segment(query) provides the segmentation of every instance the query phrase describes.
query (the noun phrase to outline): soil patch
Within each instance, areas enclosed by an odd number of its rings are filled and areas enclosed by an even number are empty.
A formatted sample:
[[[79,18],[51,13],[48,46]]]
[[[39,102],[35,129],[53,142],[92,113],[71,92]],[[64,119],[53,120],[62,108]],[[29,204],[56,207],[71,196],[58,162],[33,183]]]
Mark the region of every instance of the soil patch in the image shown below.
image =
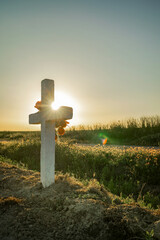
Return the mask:
[[[154,234],[153,239],[160,239],[160,211],[149,211],[137,205],[130,205],[122,204],[121,200],[109,192],[97,183],[94,179],[86,186],[76,179],[66,174],[64,175],[60,173],[56,174],[55,183],[51,186],[44,189],[40,182],[40,176],[38,172],[22,169],[4,162],[0,162],[0,224],[1,228],[0,235],[0,239],[10,240],[19,239],[33,239],[38,240],[43,239],[47,240],[54,239],[61,239],[90,240],[94,239],[99,240],[108,239],[106,240],[147,239],[147,230],[150,234],[153,228]]]

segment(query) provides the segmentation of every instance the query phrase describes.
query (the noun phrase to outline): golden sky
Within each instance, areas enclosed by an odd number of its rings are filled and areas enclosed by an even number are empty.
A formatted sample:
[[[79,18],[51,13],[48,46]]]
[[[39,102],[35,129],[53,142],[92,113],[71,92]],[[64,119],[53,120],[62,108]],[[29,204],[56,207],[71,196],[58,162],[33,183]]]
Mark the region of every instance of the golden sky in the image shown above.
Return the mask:
[[[74,117],[70,125],[79,124],[105,123],[115,120],[160,114],[160,110],[159,106],[160,100],[160,30],[159,26],[160,22],[160,1],[156,0],[137,0],[133,1],[119,0],[110,1],[99,0],[63,1],[39,0],[32,1],[6,0],[0,2],[0,30],[1,34],[0,43],[0,107],[1,114],[0,121],[0,130],[34,130],[39,129],[39,126],[32,126],[28,124],[28,115],[36,111],[34,104],[40,99],[41,87],[41,80],[47,78],[55,80],[55,87],[58,100],[58,93],[62,96],[64,105],[69,104],[74,108]]]

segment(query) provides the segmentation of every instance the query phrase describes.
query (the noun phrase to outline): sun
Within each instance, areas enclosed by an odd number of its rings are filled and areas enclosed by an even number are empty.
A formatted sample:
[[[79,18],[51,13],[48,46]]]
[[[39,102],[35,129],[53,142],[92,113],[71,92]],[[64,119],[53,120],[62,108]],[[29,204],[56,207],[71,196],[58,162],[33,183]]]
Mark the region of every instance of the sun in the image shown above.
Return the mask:
[[[55,99],[54,97],[55,101],[51,104],[51,106],[53,110],[57,110],[59,107],[64,106],[72,107],[73,109],[73,117],[74,115],[73,119],[70,119],[69,121],[72,125],[76,125],[79,124],[80,120],[80,116],[81,106],[77,101],[78,100],[72,97],[72,96],[65,93],[66,92],[59,91],[55,91]]]
[[[51,105],[51,106],[53,110],[57,110],[60,106],[67,106],[71,107],[75,110],[77,109],[77,105],[75,100],[70,96],[63,92],[57,91],[55,91],[55,100]]]

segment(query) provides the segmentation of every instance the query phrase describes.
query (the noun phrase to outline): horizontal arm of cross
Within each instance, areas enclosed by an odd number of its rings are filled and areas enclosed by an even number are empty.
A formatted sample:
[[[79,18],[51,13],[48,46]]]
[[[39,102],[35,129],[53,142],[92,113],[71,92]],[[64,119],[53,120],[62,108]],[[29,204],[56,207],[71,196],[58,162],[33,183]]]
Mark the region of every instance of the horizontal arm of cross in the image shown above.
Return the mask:
[[[41,120],[50,121],[54,121],[63,120],[72,119],[73,115],[73,109],[70,107],[63,106],[61,107],[57,110],[52,110],[40,111],[36,113],[32,114],[29,115],[29,124],[39,124],[43,121]]]

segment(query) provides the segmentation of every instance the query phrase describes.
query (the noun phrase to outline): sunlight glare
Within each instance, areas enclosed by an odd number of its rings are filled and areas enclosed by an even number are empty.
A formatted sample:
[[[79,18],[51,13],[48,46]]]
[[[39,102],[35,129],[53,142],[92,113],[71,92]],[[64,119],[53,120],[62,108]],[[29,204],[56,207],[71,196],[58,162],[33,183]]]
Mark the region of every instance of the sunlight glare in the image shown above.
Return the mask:
[[[63,92],[59,91],[55,91],[55,99],[54,97],[55,101],[51,104],[51,106],[53,110],[57,110],[59,107],[64,106],[72,107],[73,109],[73,119],[71,119],[69,120],[70,124],[75,125],[79,124],[80,122],[80,116],[79,116],[81,109],[81,105],[80,107],[79,103],[75,100],[76,99],[67,94]]]
[[[59,103],[53,102],[52,102],[51,106],[53,110],[58,110],[60,106]]]
[[[66,106],[71,107],[75,110],[74,111],[77,109],[77,105],[75,101],[72,97],[68,95],[63,92],[55,91],[55,100],[51,105],[51,106],[53,110],[57,110],[60,106]]]

